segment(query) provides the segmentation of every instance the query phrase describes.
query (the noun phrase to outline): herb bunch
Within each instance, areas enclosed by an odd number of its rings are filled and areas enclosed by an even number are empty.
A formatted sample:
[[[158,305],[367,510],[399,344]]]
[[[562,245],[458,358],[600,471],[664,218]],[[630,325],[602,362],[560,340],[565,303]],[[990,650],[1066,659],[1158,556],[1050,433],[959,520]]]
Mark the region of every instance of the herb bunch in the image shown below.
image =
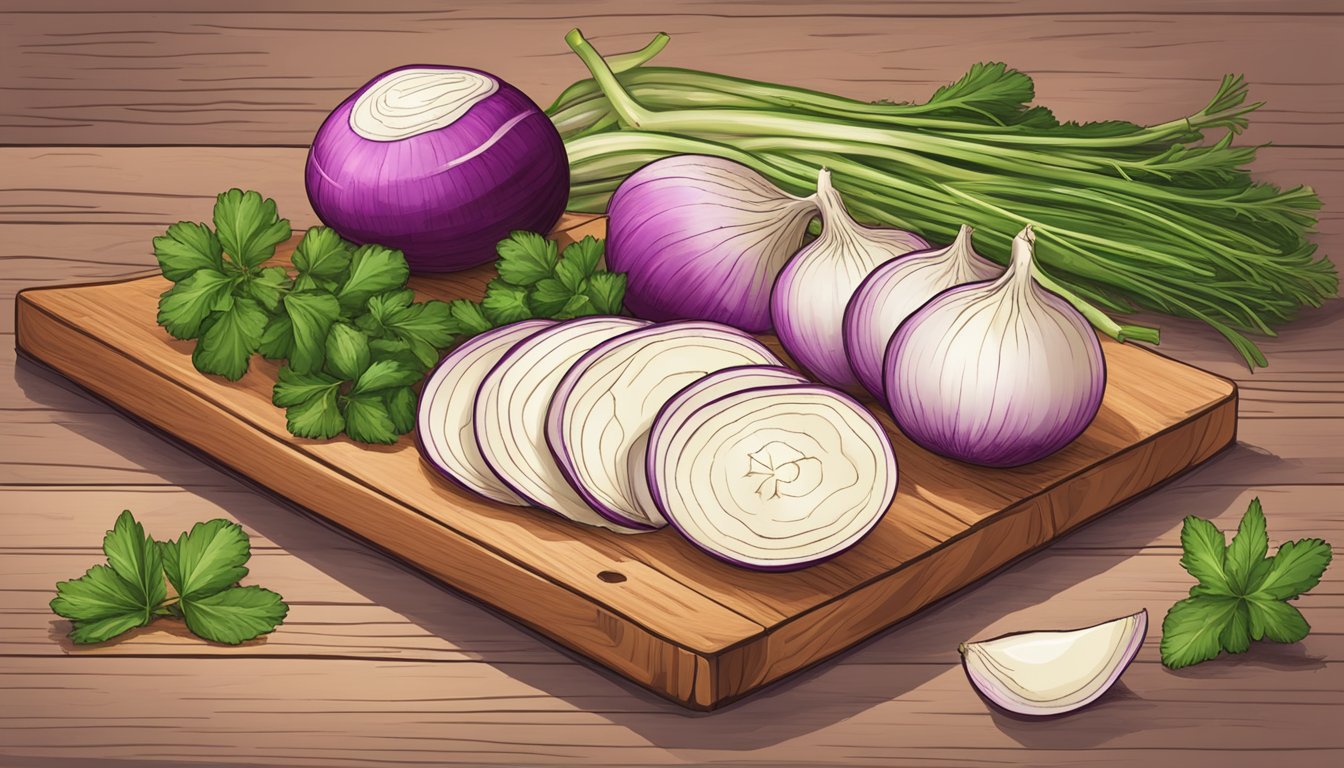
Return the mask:
[[[356,247],[325,226],[307,229],[291,256],[292,268],[266,264],[291,234],[289,222],[278,215],[275,202],[255,192],[232,189],[217,196],[212,228],[202,223],[180,221],[154,240],[154,249],[164,276],[175,284],[160,296],[158,322],[175,338],[196,340],[192,362],[199,371],[235,381],[246,374],[253,354],[284,362],[273,390],[273,404],[286,409],[287,429],[298,438],[328,439],[344,434],[360,443],[391,444],[413,428],[416,403],[414,388],[449,345],[490,328],[531,317],[567,318],[621,311],[626,277],[598,269],[603,244],[590,236],[567,247],[562,259],[554,242],[532,232],[516,232],[498,245],[500,277],[489,282],[482,302],[418,300],[406,286],[410,273],[402,252],[371,243]]]
[[[106,535],[102,546],[107,562],[92,566],[82,577],[57,583],[57,596],[49,605],[55,613],[72,621],[71,641],[81,644],[104,642],[131,629],[147,625],[158,617],[181,618],[192,633],[205,640],[235,645],[273,631],[286,618],[288,607],[279,594],[257,586],[240,586],[238,582],[249,574],[246,564],[250,556],[250,539],[238,524],[221,519],[198,523],[175,539],[159,542],[148,536],[129,510],[124,510]]]
[[[1265,519],[1258,497],[1251,502],[1229,546],[1224,535],[1210,521],[1194,516],[1185,517],[1181,537],[1184,552],[1180,564],[1199,582],[1190,589],[1190,597],[1175,603],[1164,618],[1160,653],[1164,665],[1176,669],[1212,659],[1222,651],[1233,654],[1246,652],[1251,642],[1266,639],[1281,643],[1296,643],[1307,636],[1311,628],[1298,609],[1289,603],[1317,585],[1333,556],[1328,543],[1317,538],[1285,542],[1273,556],[1268,556],[1268,537]]]

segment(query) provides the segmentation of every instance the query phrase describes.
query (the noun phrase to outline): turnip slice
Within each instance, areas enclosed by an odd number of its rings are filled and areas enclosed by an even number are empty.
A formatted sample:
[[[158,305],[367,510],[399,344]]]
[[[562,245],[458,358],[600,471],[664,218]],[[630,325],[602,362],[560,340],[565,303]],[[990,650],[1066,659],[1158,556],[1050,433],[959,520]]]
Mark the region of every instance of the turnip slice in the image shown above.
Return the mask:
[[[755,338],[729,326],[707,321],[683,321],[657,324],[624,333],[593,348],[571,367],[557,388],[548,413],[546,436],[555,458],[568,481],[594,510],[620,525],[648,529],[667,525],[652,499],[644,469],[649,428],[664,402],[690,383],[720,369],[750,365],[778,365],[782,362]]]
[[[637,530],[613,523],[591,509],[565,478],[546,445],[545,433],[546,413],[557,386],[572,364],[596,345],[622,333],[648,325],[648,321],[609,316],[579,318],[542,329],[517,343],[483,380],[474,404],[474,429],[481,453],[488,466],[515,494],[533,504],[580,523],[608,528],[623,533],[633,533]]]
[[[790,570],[815,564],[844,552],[872,530],[895,497],[898,467],[889,440],[872,414],[844,393],[821,385],[795,384],[744,389],[705,403],[691,395],[660,413],[650,433],[647,473],[660,512],[696,546],[727,562],[759,570]]]
[[[529,503],[510,490],[490,468],[482,456],[473,428],[474,401],[481,383],[494,366],[515,344],[532,334],[555,323],[549,320],[525,320],[481,333],[462,344],[442,359],[426,378],[419,400],[416,437],[419,450],[426,462],[449,480],[473,492],[500,503],[525,506]]]

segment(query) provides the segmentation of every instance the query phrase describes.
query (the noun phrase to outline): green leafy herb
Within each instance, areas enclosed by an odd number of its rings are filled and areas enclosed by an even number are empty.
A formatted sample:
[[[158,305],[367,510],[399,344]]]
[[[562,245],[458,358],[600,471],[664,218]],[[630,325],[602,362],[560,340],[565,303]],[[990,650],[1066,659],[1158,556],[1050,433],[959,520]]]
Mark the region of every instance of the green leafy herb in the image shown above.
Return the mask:
[[[278,594],[255,586],[241,587],[237,583],[249,573],[245,565],[251,554],[247,534],[235,523],[220,519],[199,523],[173,541],[156,542],[128,510],[124,510],[104,538],[103,550],[108,562],[92,566],[81,578],[57,583],[57,595],[49,605],[55,613],[72,621],[71,640],[80,644],[104,642],[131,629],[149,624],[157,616],[183,617],[189,630],[207,640],[235,645],[273,631],[286,617],[288,607]],[[176,593],[170,598],[166,584],[171,584]]]
[[[1284,543],[1273,557],[1269,557],[1267,529],[1259,498],[1252,501],[1230,545],[1212,522],[1193,516],[1185,518],[1181,536],[1184,553],[1180,564],[1199,582],[1190,589],[1190,597],[1174,604],[1164,619],[1161,652],[1162,662],[1173,670],[1212,659],[1221,651],[1244,653],[1253,641],[1265,639],[1283,643],[1299,642],[1311,629],[1297,608],[1287,603],[1317,585],[1332,557],[1331,547],[1321,539],[1305,539]]]
[[[453,343],[494,327],[533,317],[569,318],[587,314],[620,312],[625,288],[625,277],[599,270],[603,244],[590,236],[567,247],[561,259],[556,243],[538,234],[519,231],[497,245],[499,278],[490,281],[482,301],[416,301],[414,292],[406,287],[410,271],[402,253],[376,244],[352,245],[328,227],[310,227],[293,249],[291,270],[279,265],[263,266],[290,235],[289,222],[278,217],[274,201],[253,192],[233,189],[217,196],[213,217],[214,229],[199,222],[178,222],[153,242],[163,275],[175,284],[160,297],[158,321],[174,338],[196,340],[192,358],[197,370],[236,381],[247,372],[253,354],[284,362],[273,390],[273,404],[286,409],[287,428],[297,437],[328,440],[343,434],[357,441],[389,445],[414,427],[415,385]]]

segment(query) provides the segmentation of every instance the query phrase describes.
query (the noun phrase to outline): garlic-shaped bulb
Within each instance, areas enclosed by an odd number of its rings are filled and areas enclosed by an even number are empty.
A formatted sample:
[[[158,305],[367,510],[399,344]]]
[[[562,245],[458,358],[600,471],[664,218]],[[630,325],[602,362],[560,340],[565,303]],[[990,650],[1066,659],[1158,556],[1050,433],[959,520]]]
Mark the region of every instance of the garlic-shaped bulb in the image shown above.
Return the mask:
[[[962,224],[954,241],[946,247],[917,251],[890,260],[871,272],[855,293],[844,313],[844,343],[851,367],[862,385],[877,398],[883,397],[883,358],[892,336],[903,321],[936,295],[949,288],[973,282],[991,279],[1002,273],[1003,268],[976,253],[972,245],[972,227]]]
[[[819,173],[815,198],[821,213],[822,233],[786,264],[775,283],[771,299],[771,316],[780,341],[794,360],[821,381],[838,388],[859,392],[860,384],[852,369],[844,348],[843,323],[846,306],[866,276],[882,263],[915,250],[927,248],[928,243],[916,235],[902,230],[865,227],[854,221],[847,212],[839,193],[832,187],[830,171],[823,168]]]
[[[1146,637],[1147,611],[1143,610],[1138,613],[1077,630],[1027,632],[1011,634],[991,640],[963,644],[960,648],[964,669],[972,685],[993,704],[1017,714],[1037,716],[1058,715],[1078,709],[1094,701],[1111,688],[1135,657]]]
[[[618,188],[609,202],[605,256],[608,269],[627,274],[626,306],[638,317],[658,321],[693,319],[724,323],[755,334],[770,331],[770,292],[779,272],[801,246],[817,207],[813,199],[790,196],[751,168],[724,158],[695,155],[678,155],[654,161],[631,174]]]
[[[1036,461],[1059,450],[1083,432],[1099,409],[1105,385],[1105,363],[1097,335],[1084,317],[1065,300],[1041,287],[1032,276],[1034,235],[1029,225],[1013,240],[1011,263],[1001,278],[947,290],[907,319],[892,338],[884,361],[884,387],[888,407],[902,431],[915,442],[933,452],[970,463],[994,467],[1012,467]]]

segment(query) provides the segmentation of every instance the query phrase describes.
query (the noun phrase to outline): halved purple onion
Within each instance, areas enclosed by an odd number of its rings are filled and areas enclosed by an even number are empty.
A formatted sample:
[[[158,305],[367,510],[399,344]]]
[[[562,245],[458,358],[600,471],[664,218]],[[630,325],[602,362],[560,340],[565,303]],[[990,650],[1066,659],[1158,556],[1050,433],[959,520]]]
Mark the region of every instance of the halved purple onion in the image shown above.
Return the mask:
[[[629,331],[596,346],[571,367],[556,390],[548,414],[546,435],[553,455],[568,481],[592,508],[617,524],[638,528],[658,528],[666,524],[653,501],[645,472],[646,447],[649,430],[662,404],[682,388],[716,370],[747,365],[778,365],[782,362],[754,337],[726,325],[703,321],[682,321],[658,324]]]
[[[545,437],[546,413],[558,385],[572,364],[593,347],[624,332],[647,325],[647,321],[615,316],[595,316],[566,321],[536,332],[515,344],[483,380],[475,401],[473,419],[476,438],[485,462],[515,494],[533,504],[580,523],[608,528],[621,533],[634,533],[639,531],[613,523],[592,510],[566,479],[550,452]]]
[[[484,332],[463,343],[442,359],[426,378],[419,398],[416,435],[417,446],[424,460],[444,477],[466,489],[497,502],[525,506],[529,503],[511,491],[489,467],[482,456],[474,431],[473,417],[476,394],[484,378],[516,343],[539,330],[553,325],[555,321],[536,319],[517,322]]]
[[[312,143],[304,173],[308,198],[321,221],[355,243],[375,243],[403,251],[413,272],[458,271],[496,259],[495,245],[515,230],[547,232],[556,224],[568,198],[569,175],[566,151],[557,130],[540,108],[523,93],[495,76],[475,69],[433,65],[406,65],[378,75],[347,98],[326,118]]]
[[[891,503],[897,487],[897,464],[889,440],[872,414],[844,393],[812,383],[747,388],[703,404],[694,396],[680,398],[659,415],[650,434],[647,471],[659,512],[697,547],[729,563],[760,570],[790,570],[812,565],[841,554],[873,530]]]

